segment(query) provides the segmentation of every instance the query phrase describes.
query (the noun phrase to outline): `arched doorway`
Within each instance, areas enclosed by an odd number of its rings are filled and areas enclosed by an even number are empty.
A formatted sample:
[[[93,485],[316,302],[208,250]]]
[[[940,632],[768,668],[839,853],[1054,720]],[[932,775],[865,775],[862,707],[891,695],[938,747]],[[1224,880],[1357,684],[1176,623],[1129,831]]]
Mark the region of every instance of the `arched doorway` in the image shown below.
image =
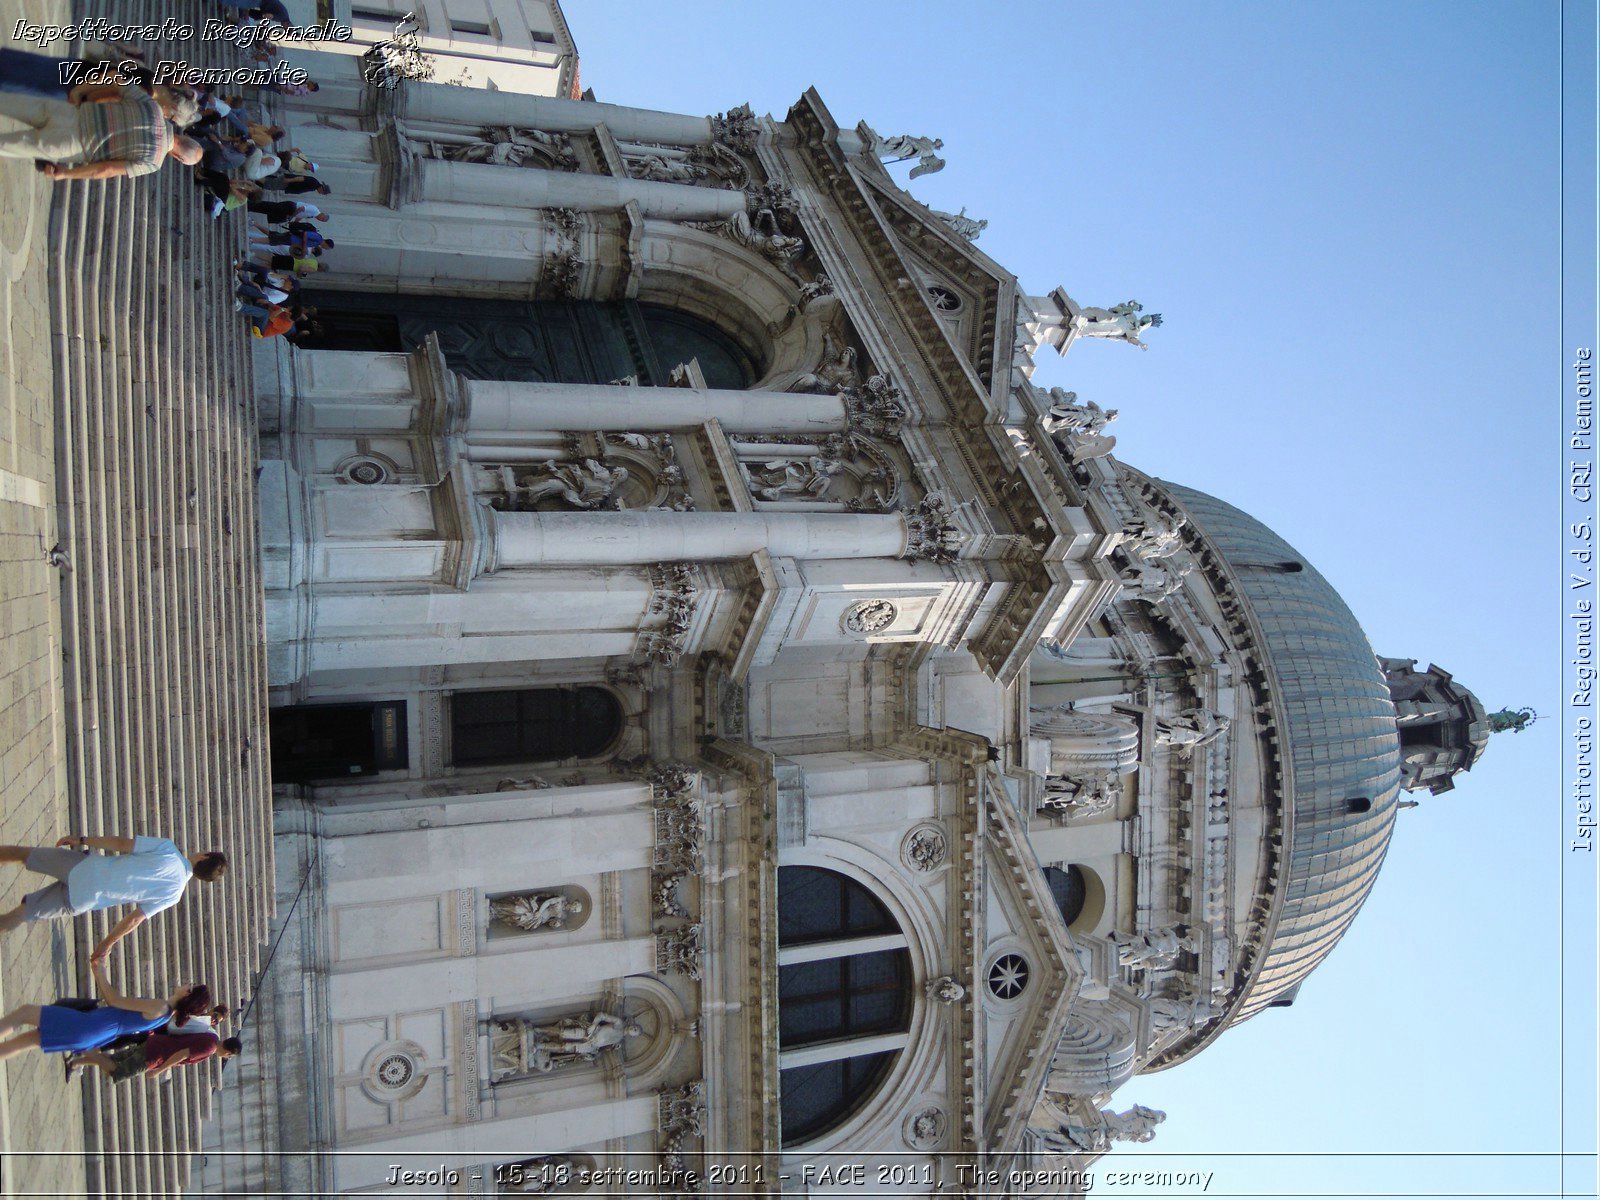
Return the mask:
[[[700,317],[659,305],[624,302],[564,301],[523,302],[499,299],[370,293],[306,289],[303,299],[317,308],[320,331],[298,342],[303,349],[402,352],[416,349],[430,333],[437,333],[449,367],[463,376],[476,379],[603,384],[631,378],[643,386],[664,386],[674,366],[696,359],[710,388],[745,388],[757,377],[759,365],[745,347]]]

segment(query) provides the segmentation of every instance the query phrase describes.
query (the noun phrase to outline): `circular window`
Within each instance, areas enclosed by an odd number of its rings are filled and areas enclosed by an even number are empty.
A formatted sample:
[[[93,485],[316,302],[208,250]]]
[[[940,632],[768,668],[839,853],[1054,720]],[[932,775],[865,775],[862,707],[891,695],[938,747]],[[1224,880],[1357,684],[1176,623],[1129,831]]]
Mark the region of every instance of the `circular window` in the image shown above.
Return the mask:
[[[936,311],[945,312],[953,312],[959,310],[962,306],[961,297],[955,292],[948,288],[937,285],[927,287],[927,292],[931,305]]]
[[[987,975],[987,987],[997,999],[1008,1000],[1018,997],[1026,988],[1030,976],[1027,961],[1017,954],[1004,954],[993,963]]]

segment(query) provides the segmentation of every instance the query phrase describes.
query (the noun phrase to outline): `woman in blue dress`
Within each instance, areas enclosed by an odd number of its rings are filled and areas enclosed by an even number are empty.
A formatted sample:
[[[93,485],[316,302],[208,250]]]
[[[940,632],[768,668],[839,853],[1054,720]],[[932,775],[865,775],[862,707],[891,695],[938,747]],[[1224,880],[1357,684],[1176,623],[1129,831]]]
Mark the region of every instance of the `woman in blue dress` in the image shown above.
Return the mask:
[[[23,1005],[5,1016],[0,1022],[0,1062],[30,1048],[46,1053],[87,1051],[104,1046],[125,1036],[147,1033],[166,1024],[170,1020],[187,1020],[211,1010],[211,996],[207,985],[191,985],[179,989],[167,1000],[128,997],[113,988],[105,976],[103,964],[95,963],[91,969],[104,1004],[87,1010],[61,1005]],[[36,1028],[26,1033],[15,1032],[28,1024]]]

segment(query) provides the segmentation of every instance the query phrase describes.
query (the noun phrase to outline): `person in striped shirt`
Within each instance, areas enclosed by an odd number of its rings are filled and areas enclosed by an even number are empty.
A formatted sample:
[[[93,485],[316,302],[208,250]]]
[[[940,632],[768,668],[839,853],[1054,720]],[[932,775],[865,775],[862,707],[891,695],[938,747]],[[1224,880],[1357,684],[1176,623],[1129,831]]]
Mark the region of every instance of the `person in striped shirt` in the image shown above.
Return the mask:
[[[45,159],[39,170],[55,180],[136,177],[157,171],[169,156],[190,165],[199,161],[203,148],[191,139],[174,133],[157,101],[137,87],[104,86],[75,89],[71,103],[0,92],[0,116],[9,117],[25,126],[16,132],[0,133],[0,156]]]

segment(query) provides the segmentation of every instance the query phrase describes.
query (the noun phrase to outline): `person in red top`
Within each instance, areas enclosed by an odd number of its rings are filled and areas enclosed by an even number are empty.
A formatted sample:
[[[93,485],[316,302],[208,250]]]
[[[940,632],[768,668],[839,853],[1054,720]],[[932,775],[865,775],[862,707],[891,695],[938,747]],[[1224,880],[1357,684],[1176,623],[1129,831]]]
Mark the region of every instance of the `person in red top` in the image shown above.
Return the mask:
[[[140,1042],[108,1050],[98,1050],[73,1056],[67,1063],[70,1072],[85,1066],[94,1066],[109,1076],[111,1082],[119,1082],[144,1074],[155,1078],[176,1067],[201,1062],[213,1056],[226,1060],[240,1052],[242,1044],[236,1036],[221,1040],[215,1033],[197,1033],[177,1034],[156,1031]]]

